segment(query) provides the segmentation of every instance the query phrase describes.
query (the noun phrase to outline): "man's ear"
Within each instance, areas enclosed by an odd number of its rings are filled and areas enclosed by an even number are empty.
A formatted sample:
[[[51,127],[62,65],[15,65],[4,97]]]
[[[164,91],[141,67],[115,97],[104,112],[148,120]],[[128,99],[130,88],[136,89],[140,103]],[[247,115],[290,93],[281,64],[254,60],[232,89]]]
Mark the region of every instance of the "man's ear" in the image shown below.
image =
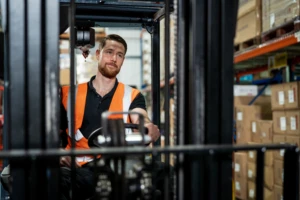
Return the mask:
[[[96,51],[96,56],[98,60],[100,54],[100,50],[98,48]]]

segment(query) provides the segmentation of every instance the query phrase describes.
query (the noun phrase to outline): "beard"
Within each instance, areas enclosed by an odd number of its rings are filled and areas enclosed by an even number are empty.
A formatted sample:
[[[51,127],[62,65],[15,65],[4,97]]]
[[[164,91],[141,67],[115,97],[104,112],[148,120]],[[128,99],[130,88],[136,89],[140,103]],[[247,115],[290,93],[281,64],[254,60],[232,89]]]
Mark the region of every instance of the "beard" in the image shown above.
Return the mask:
[[[99,72],[105,77],[110,78],[114,78],[116,77],[120,70],[121,69],[116,66],[113,69],[105,65],[107,65],[106,63],[104,66],[100,66],[99,64],[98,68]]]

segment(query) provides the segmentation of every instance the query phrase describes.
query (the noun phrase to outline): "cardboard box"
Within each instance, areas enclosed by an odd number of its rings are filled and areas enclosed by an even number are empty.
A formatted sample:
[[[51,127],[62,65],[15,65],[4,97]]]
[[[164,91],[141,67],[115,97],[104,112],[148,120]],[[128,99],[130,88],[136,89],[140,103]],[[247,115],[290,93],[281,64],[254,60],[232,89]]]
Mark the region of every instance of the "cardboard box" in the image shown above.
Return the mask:
[[[265,156],[265,166],[267,166],[272,167],[274,162],[274,152],[269,150],[270,151],[266,151]]]
[[[273,141],[273,121],[269,120],[260,120],[259,123],[260,134],[261,142],[265,144],[272,143]]]
[[[251,133],[249,127],[246,126],[245,127],[243,122],[237,122],[236,125],[236,143],[239,144],[247,144],[249,140],[250,142],[251,140]]]
[[[247,125],[250,129],[250,122],[253,120],[258,120],[262,118],[262,107],[260,106],[236,106],[236,120],[240,122],[245,121],[249,122],[249,126],[247,123]]]
[[[236,121],[246,121],[250,122],[246,125],[249,127],[251,126],[250,121],[257,120],[268,120],[272,119],[272,113],[271,109],[268,108],[271,108],[266,106],[250,105],[252,106],[245,105],[241,105],[239,106],[235,106],[235,117]]]
[[[272,110],[283,110],[285,107],[286,97],[284,89],[284,84],[275,84],[271,86],[271,100]]]
[[[300,130],[299,126],[300,120],[300,110],[288,110],[290,111],[286,111],[287,124],[288,124],[286,133],[289,134],[296,135],[300,136]]]
[[[251,140],[252,142],[261,143],[261,133],[259,120],[253,120],[255,121],[251,121]]]
[[[248,169],[247,174],[248,180],[255,182],[256,180],[256,164],[251,162],[248,162],[248,167],[247,171]]]
[[[265,96],[261,95],[254,101],[252,105],[263,106],[261,107],[266,108],[271,111],[271,96]],[[254,96],[235,96],[234,99],[234,105],[236,106],[243,105],[247,105],[253,100]]]
[[[264,200],[274,200],[273,191],[268,189],[268,188],[265,187],[264,190]]]
[[[256,184],[254,182],[250,181],[248,181],[248,200],[256,200]]]
[[[273,143],[276,144],[282,144],[286,143],[286,136],[284,135],[273,135]],[[278,150],[274,151],[274,159],[281,160],[283,160],[285,150],[283,148],[282,150]]]
[[[242,178],[247,176],[247,153],[237,152],[239,153],[234,153],[235,173],[235,177]]]
[[[300,108],[299,94],[300,86],[300,82],[290,82],[292,83],[288,83],[272,85],[271,89],[272,93],[271,97],[272,109],[273,110],[287,110],[296,109]]]
[[[265,154],[265,166],[269,166],[269,167],[273,166],[274,156],[273,154],[275,153],[272,151],[266,151]],[[257,154],[256,151],[248,151],[248,162],[255,163],[256,163],[257,158],[256,155]],[[257,144],[259,143],[254,143],[250,142],[252,143],[248,143],[249,145],[253,144]]]
[[[248,200],[256,200],[256,186],[255,182],[249,181],[248,182]],[[273,200],[273,194],[272,190],[268,189],[269,188],[264,187],[264,200]]]
[[[300,137],[298,136],[286,136],[286,143],[293,144],[297,145],[298,147],[300,143]]]
[[[236,32],[234,44],[239,44],[248,40],[253,39],[256,37],[260,36],[261,32],[261,11],[257,6],[255,9],[241,17],[237,20]]]
[[[267,116],[269,113],[263,113],[263,110],[261,106],[236,106],[235,109],[236,122],[237,140],[237,144],[245,144],[250,141],[252,140],[251,137],[251,129],[252,129],[251,125],[251,121],[260,119],[263,117]]]
[[[273,195],[274,199],[275,200],[283,200],[283,187],[282,186],[274,185]]]
[[[262,0],[262,32],[265,32],[273,28],[275,28],[293,19],[297,16],[299,15],[299,1],[297,0]]]
[[[246,177],[238,178],[240,177],[235,177],[235,196],[240,199],[247,199],[247,193],[248,189],[247,184],[247,179]]]
[[[239,144],[247,144],[250,140],[251,142],[251,133],[249,128],[248,127],[244,127],[243,124],[245,123],[241,122],[236,122],[236,143]]]
[[[248,162],[256,163],[256,151],[248,151]]]
[[[287,125],[288,127],[287,121],[286,112],[282,111],[274,111],[273,114],[273,127],[274,133],[279,134],[286,134],[287,130]]]
[[[258,6],[260,6],[260,0],[239,0],[238,17],[239,18],[243,16],[253,10]]]
[[[271,167],[265,166],[264,171],[264,183],[265,187],[271,190],[273,190],[274,182],[274,171],[273,167]]]
[[[277,160],[275,160],[274,163],[274,180],[276,185],[282,186],[283,184],[284,174],[283,165],[283,161]]]

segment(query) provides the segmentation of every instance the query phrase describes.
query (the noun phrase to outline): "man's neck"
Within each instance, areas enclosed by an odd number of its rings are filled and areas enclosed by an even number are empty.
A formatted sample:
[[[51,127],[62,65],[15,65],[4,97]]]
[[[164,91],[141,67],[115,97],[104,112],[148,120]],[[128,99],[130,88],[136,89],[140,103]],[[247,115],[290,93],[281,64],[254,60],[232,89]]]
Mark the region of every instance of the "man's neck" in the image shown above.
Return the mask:
[[[95,79],[93,81],[93,85],[97,92],[98,93],[102,96],[106,95],[108,93],[112,90],[114,86],[116,81],[116,77],[112,78],[108,78],[103,76],[102,74],[98,73],[97,72]]]

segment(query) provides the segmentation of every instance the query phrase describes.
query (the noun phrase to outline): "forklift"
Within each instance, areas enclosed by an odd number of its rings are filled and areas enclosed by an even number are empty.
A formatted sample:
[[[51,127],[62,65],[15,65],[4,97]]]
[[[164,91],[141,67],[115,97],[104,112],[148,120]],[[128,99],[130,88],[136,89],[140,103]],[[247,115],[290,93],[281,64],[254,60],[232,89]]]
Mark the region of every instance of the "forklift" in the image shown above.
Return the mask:
[[[1,0],[1,32],[3,32],[3,47],[4,107],[5,122],[4,127],[4,150],[0,152],[0,156],[10,168],[9,172],[1,174],[14,178],[7,185],[10,192],[3,198],[16,200],[27,199],[60,199],[59,178],[59,157],[68,155],[73,158],[73,170],[75,166],[75,156],[88,154],[96,156],[100,154],[113,161],[116,172],[119,168],[118,161],[124,162],[126,157],[134,156],[140,161],[136,168],[132,167],[135,176],[126,176],[122,172],[118,179],[110,180],[106,176],[99,177],[101,183],[106,183],[102,190],[110,191],[107,186],[109,181],[121,181],[108,197],[101,193],[94,199],[127,199],[123,191],[130,195],[130,199],[192,199],[229,200],[233,199],[232,153],[238,151],[257,151],[256,199],[263,200],[264,160],[265,150],[285,149],[284,180],[284,199],[299,199],[298,156],[298,148],[292,145],[234,145],[232,137],[233,123],[233,80],[233,52],[233,43],[237,18],[238,1],[214,0],[158,0],[154,1],[116,0]],[[164,86],[165,110],[164,127],[158,127],[165,132],[165,147],[160,147],[159,141],[151,148],[145,148],[140,141],[146,140],[144,129],[140,126],[133,127],[140,130],[141,136],[138,145],[127,146],[112,142],[115,136],[109,134],[108,125],[114,122],[104,119],[102,134],[97,129],[88,143],[95,148],[83,151],[73,149],[63,152],[59,150],[59,79],[59,36],[69,27],[70,33],[70,94],[71,116],[74,116],[75,92],[76,82],[74,49],[80,48],[85,57],[89,52],[89,48],[94,45],[92,28],[97,26],[104,27],[144,27],[151,35],[152,54],[151,58],[152,72],[151,70],[152,122],[160,126],[161,122],[160,107],[160,29],[164,29],[165,34],[164,41],[165,47],[164,54],[165,88]],[[174,34],[175,51],[175,108],[174,112],[175,122],[174,130],[176,145],[171,148],[169,139],[170,127],[170,89],[169,85],[170,73],[170,12],[175,16]],[[148,167],[163,154],[165,155],[165,191],[169,190],[170,176],[174,176],[174,196],[167,192],[161,197],[151,184],[152,172]],[[174,175],[169,167],[170,153],[175,154]],[[121,136],[118,141],[133,141]],[[145,162],[145,155],[150,155],[151,161]],[[161,19],[165,19],[165,24],[161,26]],[[71,119],[71,131],[75,120]],[[122,128],[132,125],[120,124]],[[131,185],[140,190],[133,191]],[[124,165],[121,164],[121,171],[124,172]],[[111,137],[109,146],[107,136]],[[149,183],[145,191],[145,182]]]

